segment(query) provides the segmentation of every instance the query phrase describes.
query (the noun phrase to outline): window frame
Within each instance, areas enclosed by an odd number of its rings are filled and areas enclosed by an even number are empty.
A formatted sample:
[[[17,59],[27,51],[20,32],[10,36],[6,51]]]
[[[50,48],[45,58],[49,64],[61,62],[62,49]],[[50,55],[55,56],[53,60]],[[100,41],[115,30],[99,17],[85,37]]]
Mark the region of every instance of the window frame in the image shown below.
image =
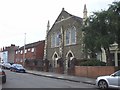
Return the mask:
[[[31,52],[34,52],[35,50],[34,46],[31,50]]]
[[[64,41],[66,46],[68,45],[72,45],[76,44],[76,30],[75,26],[71,26],[73,27],[69,27],[65,32],[65,37],[64,35],[65,39]],[[72,33],[73,35],[72,31],[73,30],[75,34],[74,35],[74,42],[71,40],[73,40],[72,37]],[[68,35],[69,38],[69,43],[67,43],[67,31],[69,34],[68,33],[69,37]]]
[[[60,38],[61,32],[59,31],[54,33],[51,35],[51,48],[58,47],[60,46]]]

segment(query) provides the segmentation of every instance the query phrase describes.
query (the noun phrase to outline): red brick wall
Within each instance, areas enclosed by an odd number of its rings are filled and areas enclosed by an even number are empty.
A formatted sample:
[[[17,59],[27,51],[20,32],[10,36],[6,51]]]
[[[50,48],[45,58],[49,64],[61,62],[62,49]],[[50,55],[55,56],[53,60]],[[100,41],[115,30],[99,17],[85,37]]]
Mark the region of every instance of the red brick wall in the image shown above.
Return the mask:
[[[23,59],[23,54],[20,54],[20,51],[17,55],[15,52],[15,56],[14,63],[19,63],[17,62],[21,63],[21,59]],[[15,60],[18,59],[19,59],[19,61]]]
[[[44,53],[44,48],[45,42],[42,42],[41,44],[36,47],[36,59],[43,59]]]
[[[32,48],[28,48],[31,50],[29,52],[28,49],[26,55],[25,53],[25,58],[30,59],[36,59],[36,52],[31,52]],[[23,55],[23,54],[22,53],[22,55]]]
[[[108,75],[112,74],[115,70],[115,67],[113,66],[76,66],[75,69],[75,75],[77,76],[81,76],[86,77],[95,78],[102,75]]]

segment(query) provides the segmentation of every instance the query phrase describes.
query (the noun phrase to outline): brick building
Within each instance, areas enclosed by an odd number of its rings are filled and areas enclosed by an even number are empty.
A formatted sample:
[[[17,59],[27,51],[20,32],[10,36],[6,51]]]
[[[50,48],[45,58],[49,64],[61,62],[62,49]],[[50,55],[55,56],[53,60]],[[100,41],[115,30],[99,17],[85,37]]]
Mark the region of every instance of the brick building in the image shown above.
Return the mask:
[[[18,48],[18,46],[16,46],[13,44],[11,44],[11,46],[4,47],[1,51],[1,56],[3,60],[3,62],[15,63],[14,62],[14,58],[15,60],[14,54],[15,56],[15,50],[19,49]]]
[[[28,44],[25,45],[25,53],[24,50],[24,46],[21,47],[15,51],[15,58],[14,62],[17,63],[24,64],[24,62],[29,62],[33,61],[31,62],[43,60],[44,52],[44,47],[45,41],[43,40],[41,41],[40,41]]]

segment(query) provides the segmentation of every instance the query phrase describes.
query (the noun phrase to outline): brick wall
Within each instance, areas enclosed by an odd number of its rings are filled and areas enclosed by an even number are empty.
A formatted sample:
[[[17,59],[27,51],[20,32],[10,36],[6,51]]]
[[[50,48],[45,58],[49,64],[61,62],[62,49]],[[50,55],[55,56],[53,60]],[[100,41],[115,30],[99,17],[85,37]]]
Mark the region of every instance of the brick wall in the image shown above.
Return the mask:
[[[95,78],[99,76],[105,75],[109,75],[113,73],[114,71],[115,73],[116,68],[113,66],[76,66],[75,69],[75,75],[78,76],[86,77]]]
[[[36,46],[36,59],[43,59],[44,53],[44,48],[45,42],[41,42],[43,43],[40,43],[40,45]]]

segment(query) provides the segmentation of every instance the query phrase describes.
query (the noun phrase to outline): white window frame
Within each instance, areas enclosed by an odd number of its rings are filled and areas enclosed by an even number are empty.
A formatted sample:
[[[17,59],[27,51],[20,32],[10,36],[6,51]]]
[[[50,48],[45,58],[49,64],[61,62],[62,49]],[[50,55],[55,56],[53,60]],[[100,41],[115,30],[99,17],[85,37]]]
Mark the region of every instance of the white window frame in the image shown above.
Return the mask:
[[[69,45],[70,45],[76,44],[76,28],[74,26],[69,28],[65,31],[65,37],[64,35],[65,39],[64,41],[66,46]],[[74,28],[75,34],[75,42],[72,42],[72,33],[71,33]],[[69,32],[69,43],[67,43],[67,40],[66,35],[68,30]]]
[[[57,33],[53,33],[51,36],[51,48],[58,47],[60,46],[60,41],[56,41],[61,39],[59,39],[59,35],[62,33],[59,32],[55,32]]]
[[[58,32],[56,32],[55,37],[55,47],[59,47],[60,45],[60,33],[61,35],[60,31]]]
[[[18,54],[18,51],[16,51],[16,54]]]
[[[28,51],[31,51],[30,47],[29,49],[28,47]]]
[[[21,50],[20,53],[23,54],[23,50]]]
[[[33,48],[32,47],[31,52],[34,52],[35,50],[35,48]]]
[[[65,35],[65,44],[68,45],[70,44],[70,31],[68,28],[65,32],[66,32]],[[69,37],[68,35],[69,38],[67,39],[67,31],[68,33]],[[68,40],[69,40],[68,44],[67,41]]]
[[[52,34],[51,37],[51,47],[52,49],[55,45],[54,44],[53,37],[54,39],[54,34]]]
[[[25,48],[25,53],[27,53],[27,50]]]
[[[72,42],[72,38],[71,39],[71,44],[76,44],[76,30],[75,26],[73,26],[71,32],[74,28],[75,34],[75,38],[74,36],[75,42]],[[70,36],[72,37],[72,34]]]

